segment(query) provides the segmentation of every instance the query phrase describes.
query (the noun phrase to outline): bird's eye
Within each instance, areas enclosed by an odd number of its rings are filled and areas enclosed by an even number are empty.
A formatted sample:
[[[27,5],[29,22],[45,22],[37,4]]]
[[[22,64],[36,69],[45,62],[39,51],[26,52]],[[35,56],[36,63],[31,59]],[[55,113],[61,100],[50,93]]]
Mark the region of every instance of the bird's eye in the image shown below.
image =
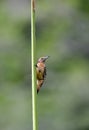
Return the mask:
[[[43,60],[43,58],[40,59]]]

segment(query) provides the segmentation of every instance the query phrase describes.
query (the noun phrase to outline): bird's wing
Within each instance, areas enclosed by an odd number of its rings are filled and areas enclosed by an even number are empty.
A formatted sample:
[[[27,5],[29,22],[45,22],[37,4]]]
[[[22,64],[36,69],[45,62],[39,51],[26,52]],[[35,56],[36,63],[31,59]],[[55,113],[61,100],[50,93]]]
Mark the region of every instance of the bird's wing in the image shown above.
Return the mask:
[[[47,74],[46,72],[46,68],[45,66],[44,71],[43,77],[45,78]]]

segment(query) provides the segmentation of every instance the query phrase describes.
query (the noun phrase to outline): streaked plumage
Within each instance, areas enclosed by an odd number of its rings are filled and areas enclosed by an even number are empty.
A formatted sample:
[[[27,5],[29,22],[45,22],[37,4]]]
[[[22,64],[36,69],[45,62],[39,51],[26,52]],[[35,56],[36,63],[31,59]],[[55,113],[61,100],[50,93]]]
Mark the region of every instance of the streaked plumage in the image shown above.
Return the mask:
[[[46,69],[45,62],[48,58],[50,56],[45,56],[47,57],[43,57],[39,58],[39,59],[36,66],[36,70],[37,84],[37,93],[38,93],[41,87],[44,82],[46,75]]]

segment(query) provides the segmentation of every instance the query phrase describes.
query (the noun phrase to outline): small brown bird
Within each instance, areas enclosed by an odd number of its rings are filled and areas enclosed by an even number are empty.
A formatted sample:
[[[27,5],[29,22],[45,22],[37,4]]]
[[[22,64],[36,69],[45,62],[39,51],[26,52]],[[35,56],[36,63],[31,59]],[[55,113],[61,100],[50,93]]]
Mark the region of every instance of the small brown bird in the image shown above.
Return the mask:
[[[46,75],[46,70],[45,61],[50,57],[48,56],[44,57],[42,57],[38,59],[38,61],[36,65],[36,70],[37,84],[37,93],[38,93],[40,89],[44,82]]]

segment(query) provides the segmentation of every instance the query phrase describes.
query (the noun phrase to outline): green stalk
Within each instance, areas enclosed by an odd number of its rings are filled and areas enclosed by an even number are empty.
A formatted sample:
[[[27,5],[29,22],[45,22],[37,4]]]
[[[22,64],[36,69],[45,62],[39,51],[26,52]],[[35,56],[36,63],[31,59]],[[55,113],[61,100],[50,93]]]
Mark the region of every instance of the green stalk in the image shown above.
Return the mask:
[[[37,100],[36,102],[37,97],[36,82],[36,71],[35,64],[36,58],[35,60],[36,56],[36,53],[35,55],[36,49],[35,50],[36,45],[36,41],[35,30],[35,0],[31,0],[31,56],[32,70],[32,119],[33,123],[32,121],[33,125],[33,130],[37,130]]]

